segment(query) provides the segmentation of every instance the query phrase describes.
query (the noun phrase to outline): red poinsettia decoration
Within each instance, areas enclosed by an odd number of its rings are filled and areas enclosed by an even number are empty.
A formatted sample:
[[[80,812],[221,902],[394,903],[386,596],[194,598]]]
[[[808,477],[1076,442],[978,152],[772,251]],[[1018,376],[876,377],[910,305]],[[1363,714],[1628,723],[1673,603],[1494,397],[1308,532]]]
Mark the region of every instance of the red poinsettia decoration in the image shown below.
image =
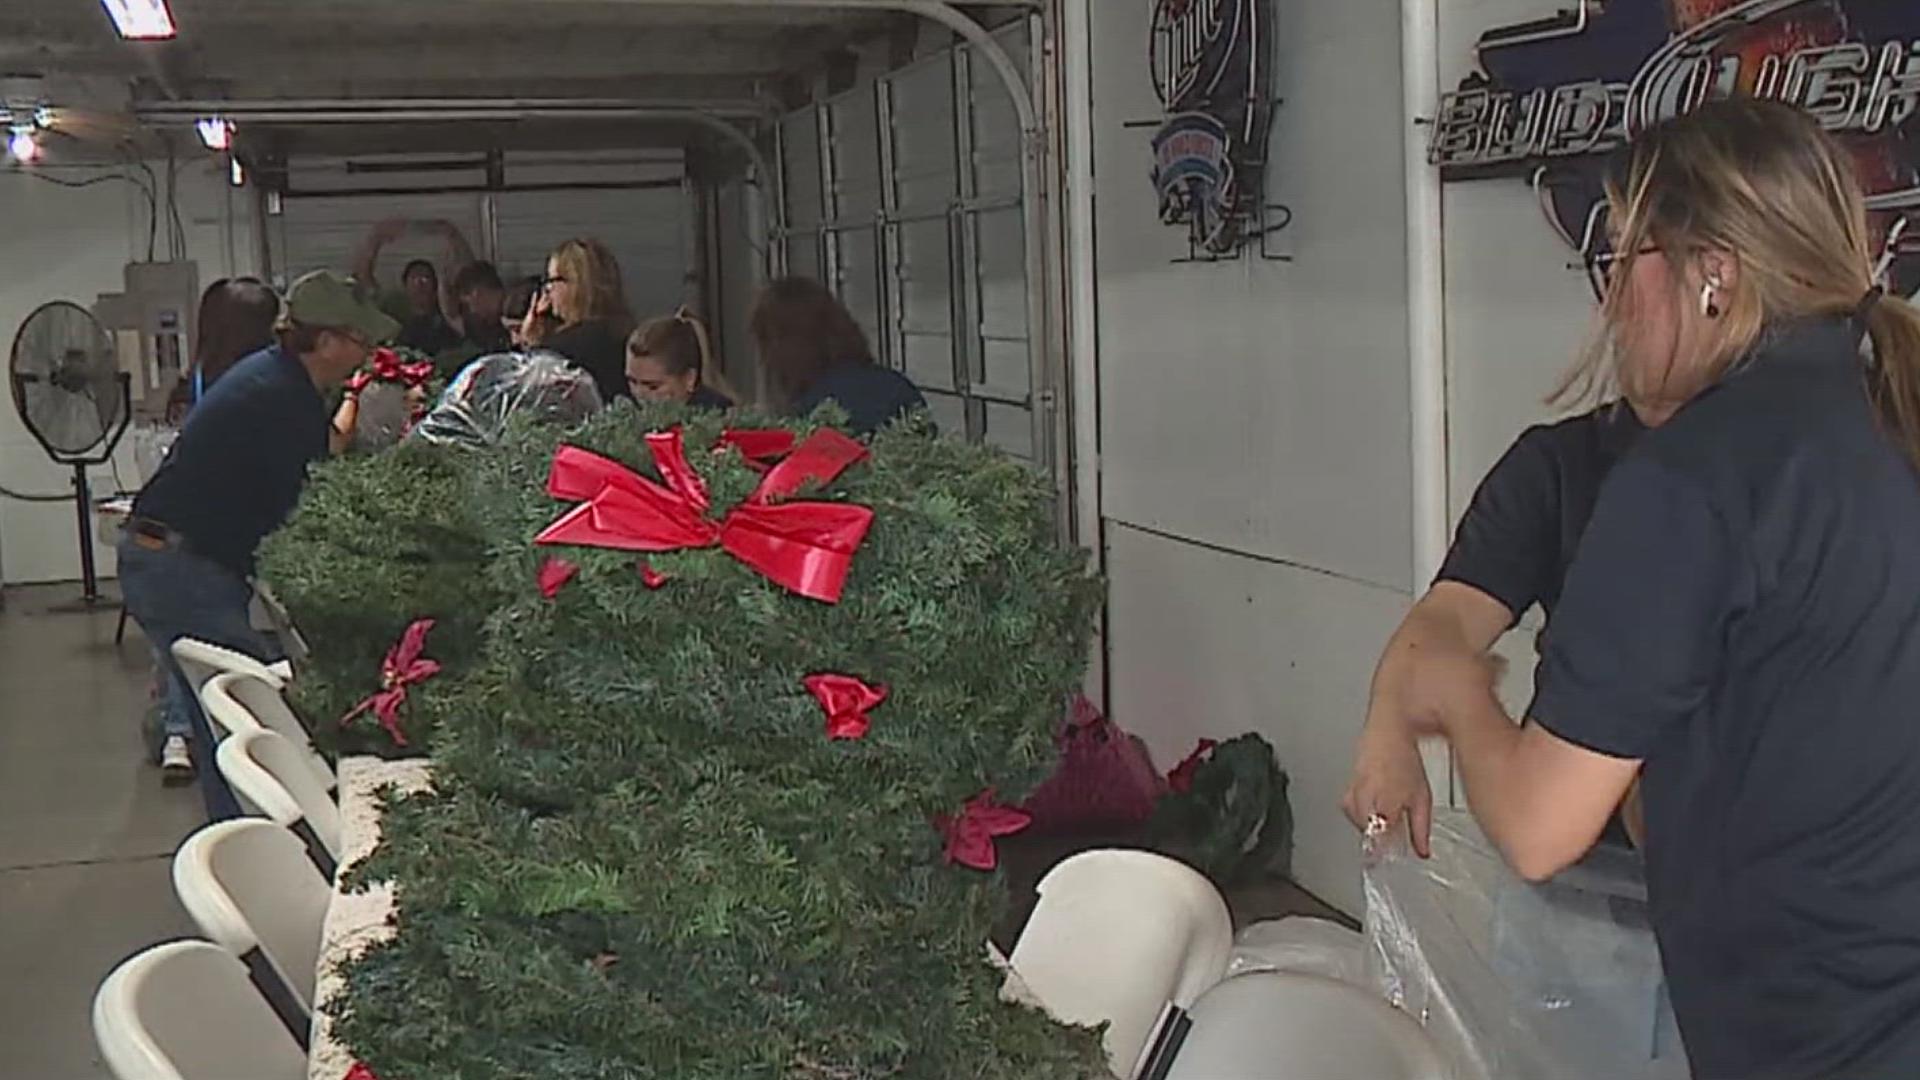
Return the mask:
[[[887,687],[872,687],[858,678],[836,674],[817,674],[806,677],[802,683],[820,704],[827,717],[826,732],[829,738],[835,740],[864,738],[872,724],[868,712],[887,700]]]
[[[998,862],[995,838],[1019,833],[1031,824],[1031,815],[1022,810],[997,803],[995,789],[989,788],[967,801],[958,815],[939,815],[933,822],[946,839],[945,855],[948,862],[986,871],[995,870]]]
[[[1193,751],[1170,771],[1167,776],[1168,788],[1175,793],[1186,793],[1191,791],[1195,774],[1202,763],[1208,759],[1218,744],[1215,739],[1201,738]]]
[[[392,738],[396,746],[404,747],[409,744],[399,723],[399,709],[407,699],[409,687],[420,684],[440,672],[439,662],[423,656],[425,638],[435,624],[435,619],[418,619],[406,628],[401,639],[388,652],[381,665],[381,690],[364,700],[340,722],[345,725],[368,711],[372,711]]]

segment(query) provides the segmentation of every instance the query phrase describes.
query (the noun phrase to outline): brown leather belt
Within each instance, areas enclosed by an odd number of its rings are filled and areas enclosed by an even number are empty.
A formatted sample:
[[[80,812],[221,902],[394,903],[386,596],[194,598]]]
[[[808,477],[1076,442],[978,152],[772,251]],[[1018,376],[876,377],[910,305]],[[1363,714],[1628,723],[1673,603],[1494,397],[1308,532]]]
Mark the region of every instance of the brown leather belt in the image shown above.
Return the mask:
[[[152,519],[135,517],[127,523],[127,532],[137,546],[152,551],[180,550],[186,548],[186,538],[166,524]]]

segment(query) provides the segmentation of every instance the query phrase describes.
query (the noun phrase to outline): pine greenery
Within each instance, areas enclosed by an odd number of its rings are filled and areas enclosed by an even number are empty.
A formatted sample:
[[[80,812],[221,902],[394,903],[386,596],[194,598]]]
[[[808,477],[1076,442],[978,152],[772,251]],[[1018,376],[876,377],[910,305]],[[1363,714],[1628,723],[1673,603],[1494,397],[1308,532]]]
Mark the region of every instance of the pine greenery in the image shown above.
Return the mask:
[[[535,547],[531,538],[566,509],[542,485],[559,433],[528,428],[486,451],[416,447],[325,468],[262,564],[315,650],[301,700],[314,716],[338,716],[376,688],[380,658],[413,618],[438,617],[426,651],[448,670],[412,692],[401,716],[412,743],[433,751],[437,789],[391,805],[381,846],[352,881],[393,880],[400,900],[396,937],[352,964],[337,1030],[355,1053],[386,1080],[613,1080],[1088,1079],[1107,1075],[1097,1036],[1003,1002],[984,945],[1006,897],[995,875],[947,865],[933,821],[988,787],[1017,803],[1054,764],[1053,724],[1082,671],[1098,590],[1081,557],[1055,542],[1045,482],[998,451],[895,428],[874,439],[871,459],[803,498],[864,504],[876,518],[837,606],[793,596],[717,547],[649,557],[670,582],[650,590],[629,553]],[[563,437],[652,476],[644,433],[678,423],[719,514],[745,498],[760,479],[735,450],[713,453],[722,420],[709,414],[618,406]],[[890,689],[864,740],[832,741],[804,677],[839,672]],[[541,562],[557,553],[581,569],[551,600],[535,587]],[[380,730],[363,720],[347,733],[363,743]]]

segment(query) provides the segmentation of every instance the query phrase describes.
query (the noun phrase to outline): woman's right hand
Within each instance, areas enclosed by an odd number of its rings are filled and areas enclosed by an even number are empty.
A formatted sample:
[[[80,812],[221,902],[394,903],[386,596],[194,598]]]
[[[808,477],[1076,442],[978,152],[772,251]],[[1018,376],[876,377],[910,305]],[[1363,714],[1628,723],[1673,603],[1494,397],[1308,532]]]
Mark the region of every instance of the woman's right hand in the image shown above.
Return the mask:
[[[1377,722],[1370,718],[1359,740],[1352,776],[1341,806],[1355,827],[1365,831],[1376,816],[1386,821],[1389,830],[1396,829],[1405,820],[1411,846],[1421,858],[1429,857],[1432,814],[1432,795],[1416,735],[1407,726],[1388,719]]]

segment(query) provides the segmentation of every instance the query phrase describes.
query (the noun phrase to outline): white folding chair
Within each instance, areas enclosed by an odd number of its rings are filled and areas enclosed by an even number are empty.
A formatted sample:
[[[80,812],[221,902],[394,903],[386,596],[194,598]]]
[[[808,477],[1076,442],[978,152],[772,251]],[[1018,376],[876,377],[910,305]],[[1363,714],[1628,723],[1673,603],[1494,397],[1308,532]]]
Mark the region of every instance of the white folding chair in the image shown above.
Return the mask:
[[[171,654],[196,692],[217,673],[231,672],[253,675],[281,690],[291,679],[291,666],[284,661],[268,664],[241,652],[196,639],[183,637],[175,641],[171,648]]]
[[[172,864],[176,895],[204,935],[243,961],[256,987],[303,1049],[308,1045],[323,924],[332,894],[331,884],[317,873],[301,841],[285,828],[259,818],[244,818],[215,823],[196,832],[181,845]]]
[[[310,857],[330,883],[335,875],[340,849],[340,819],[338,807],[320,785],[307,762],[303,751],[275,732],[259,729],[238,731],[222,742],[215,755],[217,766],[245,811],[268,819],[294,833],[306,847]]]
[[[1206,878],[1178,861],[1145,851],[1099,850],[1077,854],[1054,867],[1037,886],[1041,896],[1009,959],[1011,968],[1052,1015],[1068,1024],[1109,1024],[1103,1042],[1114,1075],[1131,1078],[1168,1002],[1185,1008],[1224,976],[1232,945],[1231,918],[1222,898]]]
[[[1228,978],[1203,994],[1186,1015],[1191,1024],[1165,1075],[1166,1080],[1449,1080],[1450,1076],[1435,1046],[1419,1024],[1369,991],[1323,976],[1296,973],[1258,972]]]
[[[222,948],[203,941],[178,941],[154,946],[123,963],[105,979],[94,998],[92,1019],[96,1042],[109,1071],[118,1080],[301,1080],[308,1075],[307,1056],[249,981],[245,966]]]
[[[309,765],[323,789],[331,794],[337,790],[337,780],[332,768],[314,748],[308,730],[288,705],[279,689],[254,675],[225,671],[212,677],[200,688],[199,695],[203,711],[214,729],[216,738],[222,738],[236,731],[260,729],[278,733],[303,750]]]

